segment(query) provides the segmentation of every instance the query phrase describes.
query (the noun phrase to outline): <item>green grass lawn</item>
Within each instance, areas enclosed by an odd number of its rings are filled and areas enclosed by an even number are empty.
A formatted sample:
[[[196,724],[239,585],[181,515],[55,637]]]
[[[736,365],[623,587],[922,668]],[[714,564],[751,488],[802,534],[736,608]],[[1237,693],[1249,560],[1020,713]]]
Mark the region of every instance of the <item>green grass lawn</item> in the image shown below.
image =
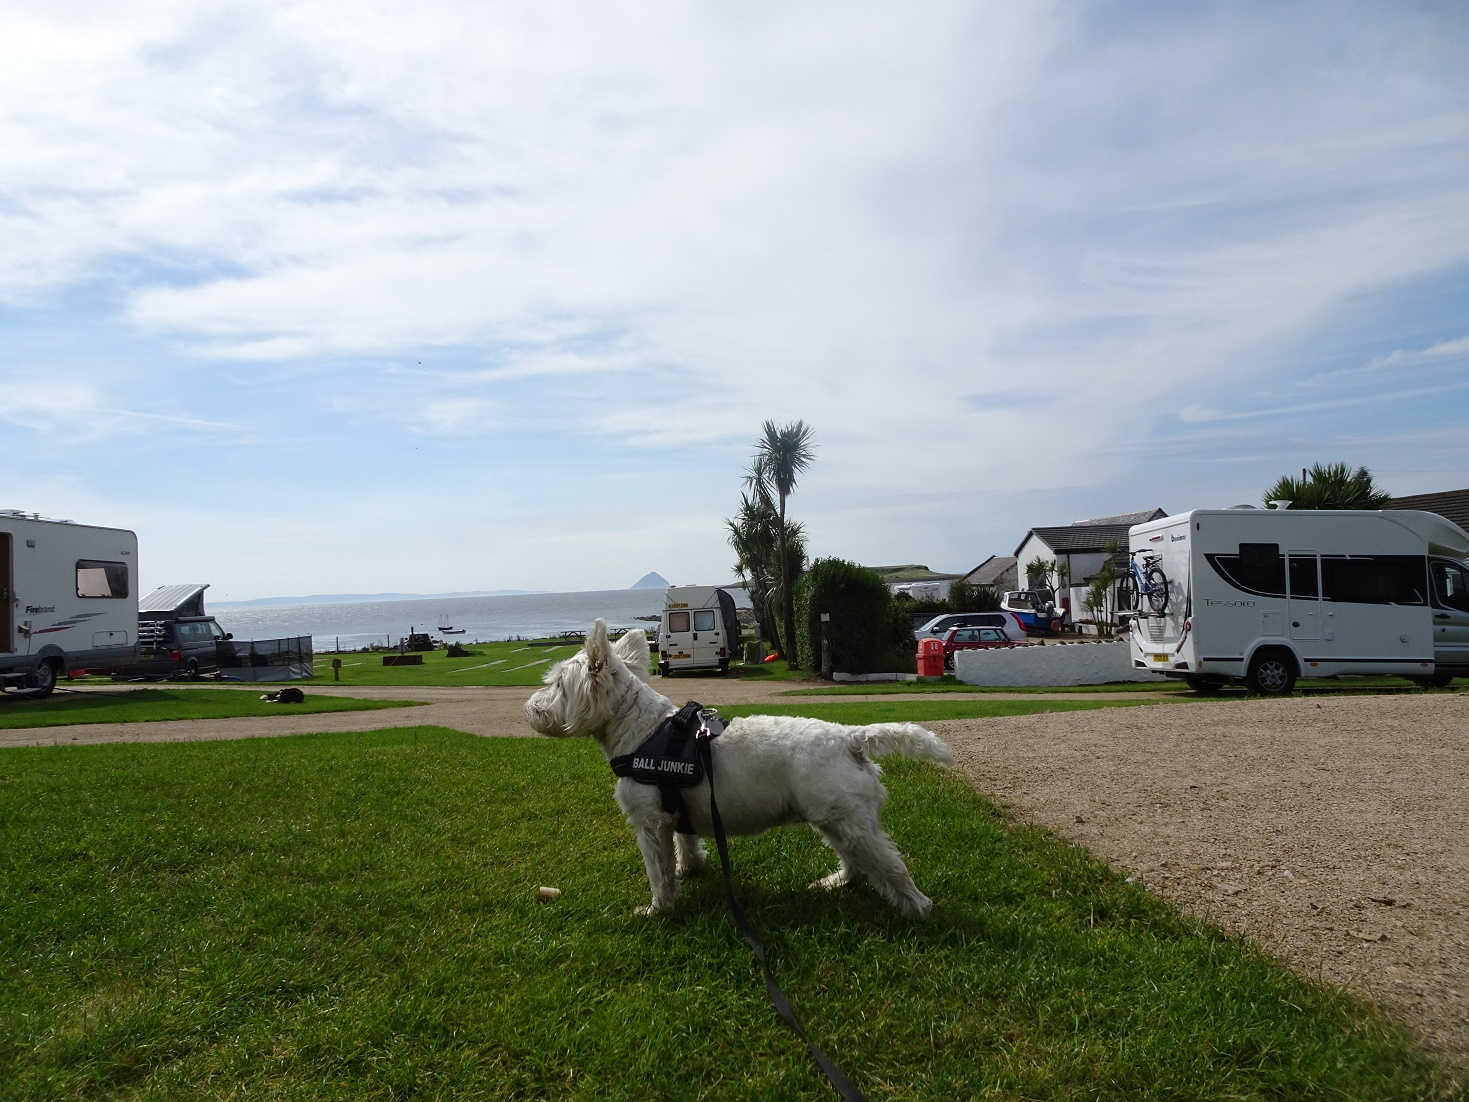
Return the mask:
[[[409,706],[412,702],[392,701],[372,701],[327,695],[308,689],[303,703],[277,704],[260,700],[260,692],[221,689],[161,688],[67,693],[63,691],[39,700],[10,695],[0,700],[0,729],[58,726],[83,723],[112,723],[204,719],[367,710]]]
[[[635,844],[611,798],[611,774],[588,742],[480,739],[443,729],[420,729],[217,743],[23,749],[0,752],[0,1095],[23,1100],[89,1096],[342,1098],[829,1099],[830,1090],[768,1005],[758,972],[728,915],[717,874],[691,882],[679,915],[650,921],[631,914],[648,896]],[[1447,1095],[1456,1085],[1385,1019],[1284,969],[1248,944],[1181,917],[1064,840],[1009,821],[955,777],[931,766],[891,761],[885,821],[937,908],[926,922],[903,920],[861,887],[827,895],[805,887],[833,865],[814,833],[800,828],[733,842],[737,890],[766,941],[781,981],[816,1040],[872,1098],[1397,1099]],[[541,883],[563,889],[554,903],[535,901]]]

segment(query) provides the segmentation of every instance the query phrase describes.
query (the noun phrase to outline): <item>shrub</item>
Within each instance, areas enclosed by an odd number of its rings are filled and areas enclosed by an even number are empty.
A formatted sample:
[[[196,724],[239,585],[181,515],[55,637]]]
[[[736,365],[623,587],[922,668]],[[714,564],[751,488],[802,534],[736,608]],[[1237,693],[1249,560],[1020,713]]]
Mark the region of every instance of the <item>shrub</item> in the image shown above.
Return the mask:
[[[821,669],[820,642],[824,626],[829,640],[832,669],[850,673],[888,672],[913,668],[912,635],[907,614],[897,607],[887,586],[875,571],[838,559],[819,559],[802,578],[796,590],[798,657],[807,670]],[[830,613],[830,624],[821,624],[820,613]]]
[[[1000,607],[1001,595],[991,586],[966,583],[962,581],[956,581],[951,585],[948,595],[948,610],[954,612],[997,611]]]

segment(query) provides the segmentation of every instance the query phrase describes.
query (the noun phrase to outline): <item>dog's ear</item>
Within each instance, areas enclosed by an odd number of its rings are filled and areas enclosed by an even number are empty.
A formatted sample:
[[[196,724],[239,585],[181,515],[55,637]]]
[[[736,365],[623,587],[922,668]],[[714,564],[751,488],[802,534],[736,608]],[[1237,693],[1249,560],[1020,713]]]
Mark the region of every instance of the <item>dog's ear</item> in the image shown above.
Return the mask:
[[[649,682],[649,665],[650,653],[646,632],[639,627],[627,632],[614,646],[614,651],[633,673],[645,682]]]
[[[590,680],[594,683],[600,679],[613,655],[611,646],[609,642],[605,620],[598,618],[595,622],[592,630],[588,636],[584,649],[587,657],[587,671]]]

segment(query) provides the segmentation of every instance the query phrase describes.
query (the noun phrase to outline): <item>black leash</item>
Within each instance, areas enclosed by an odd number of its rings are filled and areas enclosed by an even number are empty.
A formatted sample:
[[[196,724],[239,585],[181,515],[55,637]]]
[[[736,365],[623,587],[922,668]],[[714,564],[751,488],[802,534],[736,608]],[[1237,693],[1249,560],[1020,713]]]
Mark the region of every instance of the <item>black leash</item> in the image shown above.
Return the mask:
[[[701,724],[695,736],[701,760],[709,783],[710,811],[714,835],[729,903],[738,928],[762,969],[768,997],[784,1021],[806,1045],[813,1060],[826,1076],[839,1095],[847,1102],[866,1102],[865,1097],[811,1039],[802,1026],[788,1000],[776,981],[761,940],[749,922],[733,890],[726,836],[715,799],[711,741],[716,732],[711,732],[708,726],[709,717],[701,713]]]

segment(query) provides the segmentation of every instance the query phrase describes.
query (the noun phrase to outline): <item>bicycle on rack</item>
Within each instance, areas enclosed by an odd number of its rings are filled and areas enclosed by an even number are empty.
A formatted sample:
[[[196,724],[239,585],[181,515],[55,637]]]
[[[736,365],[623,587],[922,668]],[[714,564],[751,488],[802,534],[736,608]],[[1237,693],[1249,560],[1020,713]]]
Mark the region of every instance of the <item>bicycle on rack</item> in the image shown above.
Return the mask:
[[[1141,600],[1145,598],[1152,613],[1161,615],[1167,610],[1169,598],[1168,579],[1159,565],[1160,556],[1144,551],[1130,552],[1128,572],[1123,575],[1118,584],[1118,611],[1141,611]]]

